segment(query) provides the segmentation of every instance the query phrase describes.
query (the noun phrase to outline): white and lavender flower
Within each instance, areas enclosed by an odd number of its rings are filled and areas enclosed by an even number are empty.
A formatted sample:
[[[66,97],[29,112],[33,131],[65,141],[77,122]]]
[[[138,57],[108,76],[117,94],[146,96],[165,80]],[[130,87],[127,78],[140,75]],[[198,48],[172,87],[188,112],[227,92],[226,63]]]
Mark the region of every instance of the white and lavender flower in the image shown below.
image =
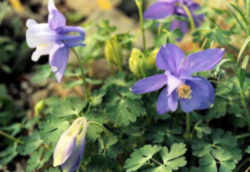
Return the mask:
[[[162,74],[157,74],[143,79],[138,81],[131,89],[133,93],[138,94],[142,94],[158,90],[163,88],[158,98],[157,105],[157,110],[159,114],[163,114],[169,111],[176,111],[178,107],[178,101],[181,105],[181,109],[185,112],[190,112],[194,110],[200,110],[209,108],[214,101],[215,94],[214,89],[211,83],[207,80],[203,78],[199,77],[193,77],[192,74],[196,72],[206,71],[212,69],[219,63],[222,58],[224,54],[224,50],[216,48],[202,51],[185,56],[184,52],[176,46],[172,44],[167,44],[161,48],[157,56],[156,63],[158,68],[166,72]]]
[[[53,166],[55,167],[60,166],[63,172],[73,172],[80,168],[80,163],[83,157],[85,142],[85,138],[87,130],[87,120],[83,117],[81,117],[76,119],[70,127],[61,135],[54,151],[53,158]]]
[[[26,32],[26,37],[27,43],[30,48],[36,48],[32,55],[32,61],[38,61],[41,55],[49,55],[49,63],[51,67],[53,72],[54,72],[58,82],[62,80],[67,64],[69,56],[69,52],[70,48],[77,46],[81,46],[85,44],[82,43],[85,37],[85,31],[80,27],[66,26],[66,20],[62,13],[59,12],[56,7],[53,0],[49,0],[48,6],[49,14],[48,19],[48,23],[38,23],[32,19],[28,19],[26,23],[28,28]],[[77,35],[69,35],[69,33],[77,33]]]
[[[193,2],[193,0],[159,0],[153,4],[145,11],[144,16],[147,19],[162,19],[167,17],[171,15],[174,15],[186,18],[188,18],[188,16],[185,11],[181,5],[182,4],[186,6],[189,10],[190,11],[194,21],[195,26],[197,27],[202,23],[204,16],[203,14],[195,14],[196,10],[200,9],[200,5],[197,3]],[[172,30],[179,29],[184,33],[188,32],[189,28],[188,22],[186,21],[174,19],[171,24],[170,29]]]

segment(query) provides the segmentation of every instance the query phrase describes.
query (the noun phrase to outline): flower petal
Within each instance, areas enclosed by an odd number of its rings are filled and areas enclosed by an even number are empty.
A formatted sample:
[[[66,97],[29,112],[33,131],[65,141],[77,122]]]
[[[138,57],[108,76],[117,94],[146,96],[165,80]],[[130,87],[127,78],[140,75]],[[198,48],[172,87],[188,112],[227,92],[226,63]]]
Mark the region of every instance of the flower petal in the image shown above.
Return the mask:
[[[35,62],[39,60],[40,56],[45,55],[49,55],[50,52],[53,47],[53,44],[45,44],[41,46],[37,46],[37,48],[33,53],[31,58],[33,62],[34,61]]]
[[[157,74],[143,79],[136,82],[134,86],[131,89],[132,92],[136,94],[141,94],[149,92],[155,91],[163,87],[166,83],[167,82],[167,78],[165,74]]]
[[[58,82],[61,82],[63,76],[66,69],[67,64],[69,55],[69,48],[63,44],[58,44],[57,46],[56,44],[50,54],[50,57],[49,62],[53,72],[55,73],[56,77]]]
[[[171,95],[174,90],[179,87],[180,84],[182,84],[182,81],[176,77],[168,73],[167,76],[167,86],[168,90],[166,91],[168,91],[168,95]]]
[[[190,86],[192,91],[190,99],[181,99],[180,101],[181,103],[181,107],[184,112],[190,112],[194,110],[197,110],[208,109],[210,106],[214,101],[215,93],[214,94],[214,89],[211,83],[207,80],[206,79],[197,77],[194,77],[190,80],[186,80],[186,84]]]
[[[156,60],[156,64],[159,69],[170,71],[173,74],[177,74],[178,72],[178,67],[181,63],[184,60],[185,56],[184,52],[176,46],[172,44],[166,44],[165,46],[161,47],[160,51],[158,52]]]
[[[170,95],[168,97],[168,106],[169,110],[173,112],[177,110],[178,104],[178,98],[177,91],[175,91]]]
[[[146,10],[144,14],[144,18],[151,19],[159,19],[164,18],[172,14],[173,14],[174,10],[174,3],[162,2],[160,1],[155,3]]]
[[[171,22],[170,29],[171,30],[179,29],[182,31],[180,32],[187,33],[189,29],[188,24],[186,21],[183,21],[175,19]]]
[[[56,7],[55,8],[54,0],[49,0],[48,6],[49,14],[48,21],[50,28],[54,30],[58,28],[62,27],[66,25],[66,20],[64,16],[61,12],[60,13]]]
[[[75,170],[79,169],[81,160],[82,160],[84,151],[85,143],[85,138],[87,130],[87,120],[84,118],[82,118],[81,123],[82,129],[77,138],[77,143],[75,148],[74,151],[69,158],[61,167],[63,171],[72,172],[77,171]]]
[[[158,98],[157,103],[157,112],[161,115],[169,111],[169,110],[173,112],[176,111],[176,110],[178,106],[178,99],[177,92],[175,91],[170,95],[168,97],[167,88],[164,88],[161,92]]]
[[[222,58],[224,54],[224,49],[215,48],[213,49],[209,49],[195,53],[192,54],[187,57],[184,62],[180,68],[182,75],[187,76],[189,76],[196,72],[198,72],[210,70],[214,68],[220,61]]]
[[[160,113],[160,115],[165,113],[168,112],[169,108],[168,107],[168,99],[167,92],[167,88],[164,88],[161,92],[158,98],[157,103],[157,111],[159,115]]]
[[[52,30],[50,29],[48,24],[44,23],[40,24],[36,23],[35,20],[31,20],[29,19],[26,23],[26,24],[28,28],[26,32],[26,39],[27,43],[30,48],[34,48],[37,46],[43,45],[46,44],[54,43],[56,39],[56,33]]]
[[[55,167],[63,164],[71,155],[75,147],[76,143],[76,137],[74,134],[73,136],[70,134],[71,130],[71,128],[69,128],[63,133],[59,139],[59,140],[56,146],[53,156],[53,166]]]

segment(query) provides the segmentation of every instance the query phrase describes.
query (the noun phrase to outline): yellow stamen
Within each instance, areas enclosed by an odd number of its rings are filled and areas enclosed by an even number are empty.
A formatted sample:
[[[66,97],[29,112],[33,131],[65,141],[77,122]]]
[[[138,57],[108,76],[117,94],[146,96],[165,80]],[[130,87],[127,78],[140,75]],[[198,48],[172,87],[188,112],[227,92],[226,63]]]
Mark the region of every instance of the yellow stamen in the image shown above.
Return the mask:
[[[192,91],[190,86],[183,84],[182,84],[178,87],[177,92],[178,90],[178,97],[184,99],[190,99],[191,97],[191,95]]]

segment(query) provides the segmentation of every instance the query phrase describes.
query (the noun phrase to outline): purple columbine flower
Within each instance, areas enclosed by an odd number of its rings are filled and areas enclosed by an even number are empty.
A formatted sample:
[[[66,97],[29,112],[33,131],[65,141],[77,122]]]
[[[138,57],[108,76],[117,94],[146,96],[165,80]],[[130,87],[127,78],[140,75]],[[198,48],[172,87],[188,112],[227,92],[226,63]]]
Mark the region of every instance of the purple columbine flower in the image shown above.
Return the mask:
[[[204,17],[205,16],[201,14],[196,16],[195,11],[199,9],[200,9],[200,4],[196,3],[191,0],[159,0],[151,6],[145,11],[144,16],[145,18],[150,19],[162,19],[167,17],[171,15],[174,15],[182,17],[187,18],[188,16],[183,8],[180,4],[182,4],[186,6],[190,11],[192,15],[194,22],[195,26],[199,26],[202,22]],[[188,32],[189,28],[188,22],[175,19],[174,19],[171,24],[170,29],[172,30],[179,29],[184,33]]]
[[[54,161],[53,162],[53,167],[60,166],[63,172],[73,172],[80,168],[80,163],[83,157],[84,148],[85,144],[85,138],[87,130],[87,120],[83,117],[81,117],[76,119],[73,123],[60,137],[55,149],[53,156]]]
[[[136,94],[142,94],[158,90],[163,88],[158,98],[157,105],[157,110],[159,114],[163,114],[169,111],[176,111],[179,101],[183,111],[188,113],[194,110],[200,110],[209,108],[212,103],[213,103],[215,95],[213,87],[209,81],[203,78],[199,77],[193,77],[192,74],[198,72],[210,70],[214,68],[216,64],[218,64],[222,58],[224,54],[224,50],[216,48],[202,51],[185,56],[184,52],[176,46],[171,44],[167,44],[161,48],[157,55],[156,64],[158,68],[166,72],[162,74],[157,74],[143,79],[138,81],[132,88],[132,92]]]
[[[80,27],[66,26],[66,20],[62,13],[59,12],[56,7],[53,0],[49,0],[48,6],[49,14],[48,19],[48,23],[44,23],[38,24],[34,19],[28,19],[26,23],[28,29],[26,33],[26,37],[27,43],[30,48],[37,48],[32,55],[32,61],[38,61],[41,55],[49,55],[49,63],[51,67],[53,72],[54,72],[58,82],[62,80],[67,64],[69,56],[69,52],[70,48],[77,46],[81,46],[85,44],[82,43],[85,37],[85,31]],[[69,35],[69,33],[78,33],[78,35]]]

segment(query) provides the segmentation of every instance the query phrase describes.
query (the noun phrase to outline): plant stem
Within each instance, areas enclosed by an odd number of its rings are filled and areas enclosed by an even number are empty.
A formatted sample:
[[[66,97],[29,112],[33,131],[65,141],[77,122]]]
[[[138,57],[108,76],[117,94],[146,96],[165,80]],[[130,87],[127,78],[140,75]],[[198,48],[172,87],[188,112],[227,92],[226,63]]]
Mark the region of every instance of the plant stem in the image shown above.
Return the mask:
[[[236,139],[243,139],[247,137],[250,137],[250,133],[245,133],[247,134],[243,134],[236,136]]]
[[[84,66],[84,64],[81,59],[77,52],[76,52],[74,48],[71,49],[75,56],[76,56],[79,63],[81,72],[82,82],[83,94],[86,96],[84,97],[88,102],[89,98],[89,91],[87,87],[86,76],[83,68]]]
[[[195,26],[194,19],[192,15],[192,14],[187,6],[181,3],[179,5],[183,8],[186,13],[188,17],[189,22],[190,22],[192,32],[196,27]]]
[[[250,158],[245,159],[243,162],[242,160],[242,164],[241,162],[235,171],[237,172],[240,172],[240,169],[245,166],[249,161],[250,163]]]
[[[158,36],[160,36],[162,30],[163,24],[161,22],[158,27]]]
[[[144,24],[143,9],[143,0],[135,0],[136,4],[138,8],[139,16],[140,23],[140,27],[142,35],[143,47],[144,53],[146,49],[146,40],[145,33]]]
[[[0,131],[0,135],[1,135],[15,142],[20,144],[24,144],[24,142],[20,141],[22,140],[17,139],[14,137],[2,131]]]
[[[153,158],[150,159],[155,163],[160,166],[165,165],[163,164],[157,160]]]
[[[184,136],[184,138],[188,140],[192,139],[191,126],[190,114],[188,113],[186,113],[186,130]]]

